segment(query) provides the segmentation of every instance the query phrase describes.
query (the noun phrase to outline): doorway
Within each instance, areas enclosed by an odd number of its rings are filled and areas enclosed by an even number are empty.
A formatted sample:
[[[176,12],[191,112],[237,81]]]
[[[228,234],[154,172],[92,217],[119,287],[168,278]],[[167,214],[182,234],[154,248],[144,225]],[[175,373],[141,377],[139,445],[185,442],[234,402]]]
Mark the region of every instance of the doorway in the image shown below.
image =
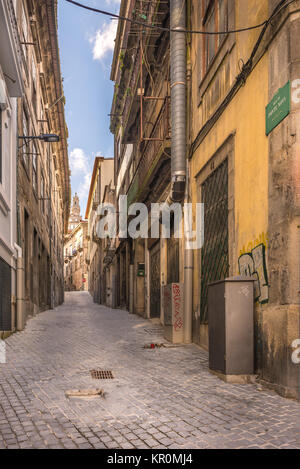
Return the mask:
[[[160,246],[160,242],[157,242],[150,250],[149,254],[150,262],[150,318],[160,318],[161,300],[161,284],[160,280],[161,276],[161,263]]]
[[[225,279],[229,274],[228,237],[228,159],[226,158],[211,174],[202,184],[201,188],[202,200],[205,206],[204,227],[204,244],[202,249],[201,262],[201,287],[200,310],[200,322],[207,325],[208,319],[208,306],[207,302],[208,292],[208,285],[213,282]]]

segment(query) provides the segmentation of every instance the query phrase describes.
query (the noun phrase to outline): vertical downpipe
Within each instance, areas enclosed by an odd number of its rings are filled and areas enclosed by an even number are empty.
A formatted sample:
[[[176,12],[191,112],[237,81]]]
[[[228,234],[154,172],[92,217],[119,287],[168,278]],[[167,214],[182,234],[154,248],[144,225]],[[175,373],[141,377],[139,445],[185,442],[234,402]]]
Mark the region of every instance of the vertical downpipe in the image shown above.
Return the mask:
[[[187,249],[185,245],[184,254],[184,343],[188,344],[192,342],[192,321],[193,299],[193,284],[194,262],[194,251],[191,249]],[[186,203],[190,203],[189,185],[189,181],[188,160],[187,163],[187,177],[186,192],[185,199]],[[191,239],[191,232],[185,233],[185,237]],[[184,243],[186,244],[186,239],[184,239]]]
[[[187,55],[186,46],[186,0],[170,0],[170,24],[172,30],[176,30],[179,32],[171,32],[170,43],[171,104],[171,122],[172,132],[171,155],[171,198],[173,202],[182,202],[184,197],[186,177],[186,120],[187,116],[186,107],[186,84],[187,66],[186,59]]]
[[[52,246],[52,238],[53,234],[52,227],[52,167],[50,153],[48,152],[47,154],[48,158],[49,180],[49,201],[48,201],[50,205],[49,208],[50,230],[49,242],[50,244],[50,267],[49,265],[50,271],[50,309],[54,309],[54,294],[53,275],[52,254],[53,253]],[[51,149],[51,157],[52,155],[52,147]]]
[[[24,297],[25,293],[25,269],[23,251],[21,247],[22,242],[21,237],[20,211],[19,194],[19,148],[18,150],[19,140],[18,124],[19,114],[19,107],[18,103],[16,107],[17,111],[17,121],[16,128],[17,126],[16,145],[16,207],[17,221],[16,219],[17,227],[17,242],[14,246],[17,253],[17,264],[16,293],[16,327],[17,331],[22,331],[25,326],[25,309],[24,311],[25,303]]]
[[[171,61],[171,116],[172,136],[171,159],[171,201],[176,202],[189,201],[189,189],[187,184],[188,162],[186,161],[187,151],[187,48],[186,25],[187,19],[186,0],[171,0],[170,5],[170,19],[171,29],[179,32],[171,32],[171,42],[170,47]],[[184,343],[192,343],[192,308],[193,264],[193,251],[184,249]]]
[[[22,331],[24,328],[24,273],[23,254],[22,249],[16,242],[14,246],[17,253],[17,279],[16,277],[17,291],[16,299],[17,304],[16,311],[16,327],[17,331]]]
[[[188,344],[192,342],[192,322],[193,300],[193,285],[194,263],[194,251],[185,247],[184,256],[184,343]],[[191,93],[191,72],[192,74],[191,62],[190,37],[187,37],[187,124],[186,128],[187,142],[188,142],[187,147],[188,149],[191,121],[191,104],[192,100]],[[190,175],[189,160],[187,156],[186,163],[186,179],[185,202],[188,203],[191,201],[190,192]],[[188,29],[192,29],[190,27],[190,0],[187,0],[187,17]],[[190,239],[191,233],[185,233]]]

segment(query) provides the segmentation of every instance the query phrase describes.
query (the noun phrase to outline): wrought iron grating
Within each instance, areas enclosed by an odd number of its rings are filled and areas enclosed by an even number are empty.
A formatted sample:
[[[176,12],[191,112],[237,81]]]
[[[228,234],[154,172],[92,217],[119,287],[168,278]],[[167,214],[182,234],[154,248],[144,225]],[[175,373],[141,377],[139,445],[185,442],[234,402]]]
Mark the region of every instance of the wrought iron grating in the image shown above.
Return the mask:
[[[208,319],[208,306],[207,302],[208,294],[208,285],[213,282],[225,279],[229,274],[228,247],[228,161],[226,158],[223,163],[205,180],[201,187],[202,199],[205,211],[204,220],[204,244],[202,249],[201,262],[201,303],[200,315],[201,323],[207,323]]]
[[[104,380],[109,379],[115,379],[111,370],[92,370],[90,371],[92,379],[96,379],[100,380],[100,379]]]

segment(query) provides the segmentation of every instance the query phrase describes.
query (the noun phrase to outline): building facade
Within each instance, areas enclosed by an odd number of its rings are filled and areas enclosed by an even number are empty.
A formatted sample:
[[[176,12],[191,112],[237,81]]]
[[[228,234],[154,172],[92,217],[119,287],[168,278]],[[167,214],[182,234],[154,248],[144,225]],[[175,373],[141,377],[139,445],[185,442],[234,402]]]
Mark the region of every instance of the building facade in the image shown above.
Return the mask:
[[[299,0],[292,3],[276,0],[251,2],[230,0],[147,2],[121,1],[120,14],[135,19],[166,28],[215,33],[210,35],[171,33],[171,44],[166,30],[143,27],[133,23],[119,21],[111,77],[116,84],[112,108],[111,127],[115,140],[115,194],[117,207],[121,196],[126,195],[128,207],[135,202],[143,202],[149,207],[155,202],[204,203],[204,243],[201,249],[187,250],[182,240],[171,234],[169,239],[118,238],[115,245],[116,285],[114,304],[149,318],[158,317],[164,324],[164,294],[166,285],[179,283],[183,298],[182,342],[194,342],[208,349],[208,324],[207,293],[209,283],[238,275],[251,276],[255,281],[255,374],[283,395],[299,398],[300,368],[292,359],[293,345],[299,337],[300,326],[299,269],[299,143],[298,139],[300,91],[299,66]],[[239,32],[231,32],[265,22],[263,27]]]
[[[224,30],[225,34],[216,39],[191,36],[189,49],[191,80],[188,94],[190,98],[192,118],[188,124],[188,153],[191,175],[191,192],[193,201],[205,202],[204,247],[195,256],[193,307],[193,340],[203,346],[208,347],[207,298],[207,285],[214,280],[241,274],[252,275],[255,281],[255,372],[283,395],[299,396],[299,366],[292,362],[293,342],[298,338],[300,327],[299,265],[299,136],[300,108],[299,49],[296,45],[300,38],[299,1],[289,5],[281,1],[237,2],[229,0],[221,2],[213,1],[207,2],[190,2],[190,29]],[[272,21],[263,28],[235,34],[225,32],[260,23],[272,16]],[[276,122],[276,104],[271,102],[278,96],[279,107],[286,101],[286,107]],[[219,207],[213,213],[210,209],[214,204]]]
[[[102,238],[104,239],[95,238],[100,248],[99,251],[100,260],[99,258],[100,272],[100,303],[112,308],[116,307],[118,302],[117,295],[118,291],[117,276],[117,267],[115,254],[116,250],[116,238]],[[115,189],[112,181],[107,185],[105,186],[102,202],[104,206],[115,206],[116,203],[115,198]],[[98,220],[101,219],[98,215]]]
[[[68,134],[64,116],[64,99],[60,66],[57,33],[57,0],[36,1],[25,0],[16,2],[16,15],[20,40],[22,47],[22,78],[24,85],[24,93],[18,104],[18,133],[19,137],[18,160],[18,229],[19,241],[23,254],[25,283],[24,298],[24,323],[29,316],[62,303],[64,296],[64,267],[63,254],[64,236],[68,228],[70,196],[70,184],[68,160],[67,138]],[[59,143],[48,143],[37,137],[45,134],[55,134],[59,136]]]
[[[0,125],[0,285],[0,334],[6,334],[20,326],[17,321],[22,317],[23,297],[22,250],[18,244],[17,229],[17,193],[16,189],[17,181],[17,99],[22,96],[24,89],[22,78],[22,51],[17,28],[15,7],[17,2],[4,0],[0,2]]]
[[[65,264],[64,269],[65,291],[88,291],[88,283],[87,266],[86,262],[88,242],[87,240],[88,222],[81,219],[80,211],[79,198],[77,194],[73,198],[73,202],[70,215],[68,233],[65,237],[64,254],[64,262]]]
[[[155,31],[137,26],[133,23],[119,22],[111,75],[111,79],[115,82],[115,90],[112,108],[111,128],[115,141],[115,165],[116,203],[118,207],[121,197],[127,196],[127,206],[137,202],[142,202],[150,209],[152,203],[163,203],[169,196],[171,184],[171,143],[170,72],[170,45],[168,31]],[[179,255],[179,240],[173,238],[168,245],[170,254],[168,257],[166,239],[133,239],[124,237],[116,240],[116,305],[146,317],[163,319],[161,287],[168,281],[179,282],[179,264],[176,260]],[[170,24],[169,2],[146,2],[132,0],[128,2],[122,1],[120,13],[137,20],[139,15],[147,18],[147,22],[168,28]]]
[[[104,271],[103,261],[104,245],[105,240],[98,237],[96,228],[99,218],[97,211],[99,206],[103,201],[104,196],[107,186],[112,186],[114,177],[114,160],[111,158],[96,157],[95,159],[90,188],[85,218],[88,220],[88,252],[87,256],[88,272],[88,277],[89,291],[95,302],[99,303],[106,304],[107,293],[106,278]]]

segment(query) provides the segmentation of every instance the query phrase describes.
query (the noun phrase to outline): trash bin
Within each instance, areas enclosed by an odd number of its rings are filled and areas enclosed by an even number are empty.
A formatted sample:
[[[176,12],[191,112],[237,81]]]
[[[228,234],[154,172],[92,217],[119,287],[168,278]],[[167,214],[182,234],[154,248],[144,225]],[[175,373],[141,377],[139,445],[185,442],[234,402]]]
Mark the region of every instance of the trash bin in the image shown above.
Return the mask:
[[[209,333],[209,366],[211,370],[218,372],[224,375],[252,375],[254,372],[254,280],[249,277],[243,277],[239,276],[230,278],[210,284],[208,290],[208,311]]]

